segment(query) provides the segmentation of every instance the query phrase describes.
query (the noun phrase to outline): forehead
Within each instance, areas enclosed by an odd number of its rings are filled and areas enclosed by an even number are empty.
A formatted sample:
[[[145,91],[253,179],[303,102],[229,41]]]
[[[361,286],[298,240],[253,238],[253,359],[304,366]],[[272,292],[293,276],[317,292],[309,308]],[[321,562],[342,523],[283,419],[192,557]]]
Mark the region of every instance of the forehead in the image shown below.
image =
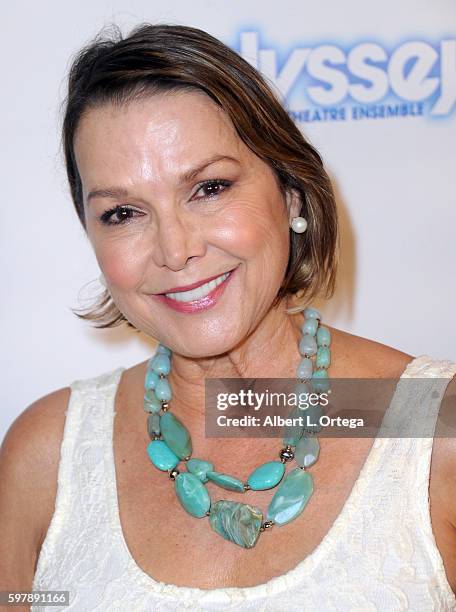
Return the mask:
[[[123,168],[128,171],[134,169],[144,171],[146,167],[157,175],[166,171],[182,170],[182,164],[190,164],[205,156],[223,154],[240,156],[247,155],[249,151],[238,136],[228,115],[204,93],[196,91],[172,91],[153,95],[120,107],[109,104],[88,110],[81,120],[75,135],[74,146],[77,165],[82,178],[89,180],[93,174],[108,170],[118,172]]]

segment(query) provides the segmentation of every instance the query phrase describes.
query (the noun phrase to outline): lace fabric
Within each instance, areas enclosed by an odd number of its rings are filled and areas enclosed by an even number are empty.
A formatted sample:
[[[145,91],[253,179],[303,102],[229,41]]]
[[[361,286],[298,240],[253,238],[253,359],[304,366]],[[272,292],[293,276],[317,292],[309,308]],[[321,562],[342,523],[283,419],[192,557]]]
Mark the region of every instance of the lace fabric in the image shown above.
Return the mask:
[[[112,440],[115,394],[124,368],[120,367],[96,377],[72,382],[62,443],[55,510],[40,552],[32,590],[70,590],[70,606],[32,606],[31,610],[115,611],[238,610],[265,612],[316,610],[320,612],[339,611],[456,611],[456,598],[449,585],[432,530],[429,509],[429,477],[433,438],[377,438],[341,511],[327,534],[313,552],[287,573],[253,587],[205,589],[178,586],[156,580],[141,570],[129,552],[120,523]],[[422,410],[435,423],[441,401],[450,380],[456,373],[456,363],[437,360],[423,354],[408,364],[400,378],[429,378],[428,394],[416,398],[399,380],[387,414],[400,414],[402,418]]]

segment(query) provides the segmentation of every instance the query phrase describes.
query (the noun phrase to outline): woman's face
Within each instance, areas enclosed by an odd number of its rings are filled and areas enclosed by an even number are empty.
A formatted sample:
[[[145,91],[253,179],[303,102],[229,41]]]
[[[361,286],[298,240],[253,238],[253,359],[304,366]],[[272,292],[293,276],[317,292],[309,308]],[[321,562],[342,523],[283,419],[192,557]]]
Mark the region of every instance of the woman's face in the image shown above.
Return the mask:
[[[82,182],[87,232],[114,302],[128,320],[139,329],[187,357],[217,355],[228,350],[248,335],[268,311],[283,281],[289,255],[289,219],[300,213],[298,197],[281,194],[273,171],[241,142],[226,114],[201,91],[174,91],[133,102],[120,108],[109,105],[89,110],[80,122],[75,138],[75,155]],[[189,295],[197,302],[168,301],[159,294],[234,270],[233,274],[208,297]]]

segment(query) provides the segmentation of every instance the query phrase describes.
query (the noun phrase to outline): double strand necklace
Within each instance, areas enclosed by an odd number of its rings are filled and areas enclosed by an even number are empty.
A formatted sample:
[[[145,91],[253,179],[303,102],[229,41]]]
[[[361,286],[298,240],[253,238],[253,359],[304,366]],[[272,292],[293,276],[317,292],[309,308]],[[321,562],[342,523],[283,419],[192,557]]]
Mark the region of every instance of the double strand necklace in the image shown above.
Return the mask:
[[[155,354],[149,361],[145,381],[144,409],[148,414],[147,428],[151,440],[147,447],[147,453],[154,466],[165,473],[174,481],[177,498],[187,512],[197,518],[208,517],[211,528],[225,539],[245,548],[252,548],[256,543],[260,533],[276,525],[284,525],[298,517],[302,512],[313,492],[313,477],[307,469],[318,460],[320,446],[315,433],[321,430],[319,423],[322,412],[320,404],[309,405],[304,411],[298,404],[290,413],[291,417],[306,416],[307,424],[287,429],[279,455],[279,459],[266,462],[254,469],[245,482],[233,476],[215,471],[212,463],[204,459],[192,458],[192,445],[190,435],[183,423],[169,410],[172,391],[167,377],[171,370],[172,351],[160,343]],[[329,389],[328,368],[330,364],[330,333],[328,328],[320,325],[321,315],[318,310],[309,307],[304,310],[304,322],[301,327],[302,336],[299,345],[299,351],[302,357],[296,372],[297,384],[294,391],[298,397],[311,392],[319,394]],[[210,481],[224,489],[240,492],[271,489],[279,485],[263,517],[263,511],[254,505],[223,499],[212,502],[205,484]],[[299,466],[285,473],[285,464],[294,459]],[[186,471],[180,471],[176,468],[181,461],[185,462]]]

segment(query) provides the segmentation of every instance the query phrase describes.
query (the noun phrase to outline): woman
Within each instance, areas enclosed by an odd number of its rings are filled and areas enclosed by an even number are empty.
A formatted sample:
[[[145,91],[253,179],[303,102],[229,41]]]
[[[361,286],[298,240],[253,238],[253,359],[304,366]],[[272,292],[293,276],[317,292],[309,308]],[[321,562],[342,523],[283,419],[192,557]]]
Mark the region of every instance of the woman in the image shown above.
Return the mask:
[[[322,325],[319,313],[308,308],[315,295],[333,295],[337,257],[337,217],[332,187],[317,152],[308,144],[257,71],[219,41],[204,32],[188,27],[144,24],[122,40],[96,40],[81,52],[72,65],[63,131],[67,172],[76,211],[96,254],[107,290],[95,310],[80,316],[106,327],[124,322],[159,341],[156,359],[79,381],[38,400],[20,415],[6,436],[1,457],[2,493],[0,529],[5,589],[69,590],[70,605],[51,609],[100,610],[243,609],[280,610],[454,609],[456,584],[456,486],[453,478],[456,450],[449,440],[426,438],[322,438],[296,469],[295,507],[282,489],[282,499],[270,502],[280,483],[267,487],[246,479],[260,466],[275,460],[274,470],[290,462],[300,438],[285,446],[275,438],[213,438],[205,436],[205,378],[297,378],[306,382],[329,371],[331,378],[430,378],[433,402],[398,394],[388,411],[412,416],[423,410],[436,420],[439,405],[454,396],[456,364],[417,356]],[[220,498],[242,503],[213,510]],[[315,337],[327,358],[317,365]],[[430,512],[426,498],[432,450]],[[175,440],[171,428],[185,425]],[[213,464],[190,463],[190,456]]]

